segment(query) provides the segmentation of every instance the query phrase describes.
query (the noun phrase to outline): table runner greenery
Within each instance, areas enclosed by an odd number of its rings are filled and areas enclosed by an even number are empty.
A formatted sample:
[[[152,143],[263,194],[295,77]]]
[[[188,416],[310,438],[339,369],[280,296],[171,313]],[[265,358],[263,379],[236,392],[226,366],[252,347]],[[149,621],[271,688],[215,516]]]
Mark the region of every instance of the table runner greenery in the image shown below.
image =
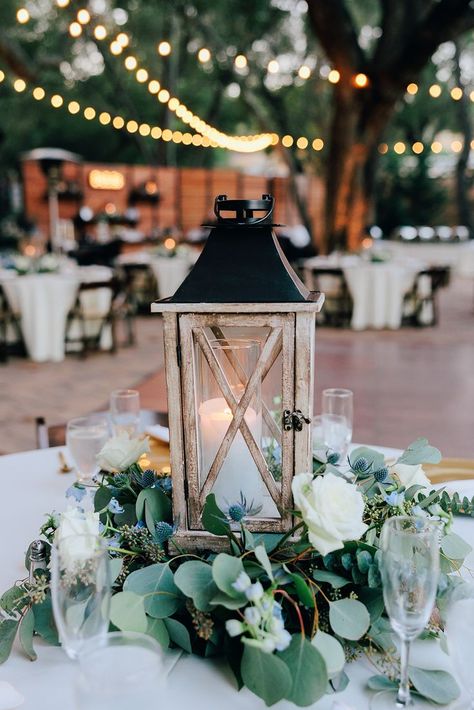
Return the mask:
[[[369,689],[395,688],[400,666],[384,604],[379,569],[379,534],[384,521],[395,514],[429,516],[442,521],[441,570],[436,606],[422,638],[443,640],[443,614],[450,599],[471,595],[471,588],[457,573],[471,547],[451,530],[453,514],[474,515],[473,501],[432,489],[421,464],[439,462],[441,454],[424,439],[417,439],[391,466],[386,464],[383,454],[365,447],[356,448],[342,464],[331,451],[315,453],[313,472],[294,476],[293,487],[295,526],[287,535],[250,533],[245,523],[255,512],[243,496],[221,511],[213,494],[208,495],[202,517],[204,529],[227,540],[227,552],[192,554],[181,550],[175,536],[180,522],[172,519],[172,478],[149,469],[143,470],[137,462],[148,442],[117,437],[108,442],[99,456],[101,470],[99,486],[94,491],[94,511],[86,510],[88,490],[75,483],[66,494],[76,504],[61,514],[50,514],[40,533],[50,545],[57,533],[71,524],[77,533],[94,531],[108,539],[113,577],[111,628],[148,633],[166,647],[173,645],[205,657],[225,656],[234,674],[238,689],[245,685],[269,706],[284,698],[300,706],[310,705],[326,693],[342,691],[349,681],[344,669],[347,663],[365,654],[378,671],[367,680]],[[34,581],[20,580],[0,598],[0,662],[7,660],[17,633],[26,657],[36,659],[33,640],[35,633],[53,645],[58,643],[51,607],[48,569],[36,571]],[[448,704],[460,693],[453,678],[443,670],[425,670],[411,666],[410,679],[415,691],[436,703]]]

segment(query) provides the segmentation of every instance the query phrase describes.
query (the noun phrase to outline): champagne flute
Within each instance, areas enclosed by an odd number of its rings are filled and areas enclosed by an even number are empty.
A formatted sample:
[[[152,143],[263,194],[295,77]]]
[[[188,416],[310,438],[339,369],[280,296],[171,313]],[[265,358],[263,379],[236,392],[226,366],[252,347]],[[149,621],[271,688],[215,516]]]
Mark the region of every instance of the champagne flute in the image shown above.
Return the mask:
[[[62,647],[68,656],[74,659],[78,657],[86,641],[93,639],[104,639],[108,631],[111,589],[108,548],[104,539],[94,534],[73,534],[56,539],[52,547],[51,560],[51,596],[54,617]]]
[[[140,417],[140,398],[138,390],[126,389],[120,389],[112,392],[110,396],[110,411],[114,432],[117,435],[127,432],[130,437],[137,436]]]
[[[76,465],[78,482],[84,485],[94,485],[94,475],[98,472],[97,455],[109,438],[109,426],[106,416],[100,415],[93,415],[86,417],[81,417],[70,420],[67,425],[66,438],[66,443],[70,453]]]
[[[338,388],[331,388],[323,391],[322,396],[322,426],[325,446],[332,451],[338,453],[341,461],[346,456],[349,445],[352,439],[353,409],[353,394],[351,390]]]
[[[474,675],[472,671],[472,658],[471,654],[474,647],[474,598],[467,598],[456,601],[450,605],[447,613],[445,629],[449,651],[453,661],[453,671],[461,685],[468,695],[469,705],[461,705],[467,709],[474,710]]]
[[[409,686],[409,655],[411,642],[422,632],[428,622],[434,605],[439,575],[439,559],[440,527],[439,522],[424,518],[405,516],[397,516],[389,519],[384,523],[381,534],[381,547],[382,553],[380,565],[385,606],[393,629],[401,641],[401,661],[399,692],[385,691],[376,695],[371,704],[372,710],[381,710],[397,708],[404,708],[413,704]]]

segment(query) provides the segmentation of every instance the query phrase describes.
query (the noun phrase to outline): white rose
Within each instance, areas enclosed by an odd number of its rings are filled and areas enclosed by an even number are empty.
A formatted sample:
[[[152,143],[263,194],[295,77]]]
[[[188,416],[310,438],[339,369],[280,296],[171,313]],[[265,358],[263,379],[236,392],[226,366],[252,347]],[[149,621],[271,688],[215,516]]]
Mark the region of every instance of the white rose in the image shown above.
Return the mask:
[[[391,473],[396,474],[403,486],[407,489],[414,485],[420,485],[424,487],[430,487],[431,483],[424,471],[421,464],[415,465],[402,464],[398,463],[391,467]]]
[[[356,486],[331,473],[313,478],[312,474],[304,473],[294,477],[292,487],[295,506],[301,512],[303,520],[308,528],[308,538],[313,547],[323,555],[335,550],[342,548],[345,541],[358,540],[365,532],[368,526],[362,522],[364,507],[363,497]]]
[[[94,554],[97,549],[97,539],[99,536],[99,514],[91,511],[83,512],[79,507],[72,507],[61,513],[59,526],[55,534],[55,541],[60,547],[62,564],[67,568],[71,568],[78,562],[88,559]]]
[[[130,438],[127,432],[125,432],[108,440],[101,450],[97,455],[98,463],[101,469],[111,473],[118,473],[126,470],[133,464],[137,462],[141,455],[150,451],[148,438],[141,439],[137,438]]]

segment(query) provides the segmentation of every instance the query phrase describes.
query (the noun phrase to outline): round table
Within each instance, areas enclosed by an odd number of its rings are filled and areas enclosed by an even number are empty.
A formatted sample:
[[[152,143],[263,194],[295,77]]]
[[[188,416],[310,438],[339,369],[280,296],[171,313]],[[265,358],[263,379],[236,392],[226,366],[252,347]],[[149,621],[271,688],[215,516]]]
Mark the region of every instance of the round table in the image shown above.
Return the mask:
[[[52,448],[0,457],[0,477],[3,506],[0,517],[0,593],[10,587],[15,580],[26,576],[23,560],[28,545],[36,536],[47,512],[63,510],[66,504],[64,493],[74,480],[73,474],[59,474],[58,452],[65,449]],[[158,692],[155,700],[151,699],[148,707],[202,710],[247,710],[251,708],[264,710],[264,703],[245,688],[238,692],[231,672],[222,660],[206,659],[182,654],[169,676],[166,689]],[[0,669],[0,681],[8,681],[26,698],[21,710],[74,710],[74,680],[76,669],[74,662],[68,659],[60,648],[48,646],[35,637],[38,660],[32,663],[23,655],[16,641],[10,658]],[[346,669],[351,682],[343,693],[325,696],[314,705],[315,710],[332,710],[338,702],[347,710],[368,710],[369,692],[365,690],[367,678],[376,672],[364,658],[348,665]],[[449,659],[436,644],[423,642],[422,648],[414,646],[413,663],[427,668],[449,668]],[[474,520],[457,518],[454,529],[473,544],[474,540]],[[462,481],[459,485],[459,491],[474,495],[474,482]],[[285,700],[274,706],[276,710],[294,710],[295,706]],[[398,451],[385,449],[387,458],[394,458]],[[472,552],[466,563],[472,568],[474,562]],[[177,658],[175,653],[168,662],[171,667]]]

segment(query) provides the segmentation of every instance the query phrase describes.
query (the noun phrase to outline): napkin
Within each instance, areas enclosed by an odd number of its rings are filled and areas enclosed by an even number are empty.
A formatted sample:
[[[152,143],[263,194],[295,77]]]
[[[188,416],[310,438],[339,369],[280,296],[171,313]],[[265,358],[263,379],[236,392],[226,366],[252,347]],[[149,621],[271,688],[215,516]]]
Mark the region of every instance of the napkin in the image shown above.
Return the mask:
[[[0,710],[12,710],[18,707],[23,704],[25,699],[11,684],[6,681],[0,681]]]
[[[155,425],[151,426],[148,426],[145,431],[149,435],[166,443],[169,443],[169,428],[159,425]]]
[[[333,702],[332,709],[330,710],[353,710],[355,709],[351,706],[341,701],[337,700]]]

